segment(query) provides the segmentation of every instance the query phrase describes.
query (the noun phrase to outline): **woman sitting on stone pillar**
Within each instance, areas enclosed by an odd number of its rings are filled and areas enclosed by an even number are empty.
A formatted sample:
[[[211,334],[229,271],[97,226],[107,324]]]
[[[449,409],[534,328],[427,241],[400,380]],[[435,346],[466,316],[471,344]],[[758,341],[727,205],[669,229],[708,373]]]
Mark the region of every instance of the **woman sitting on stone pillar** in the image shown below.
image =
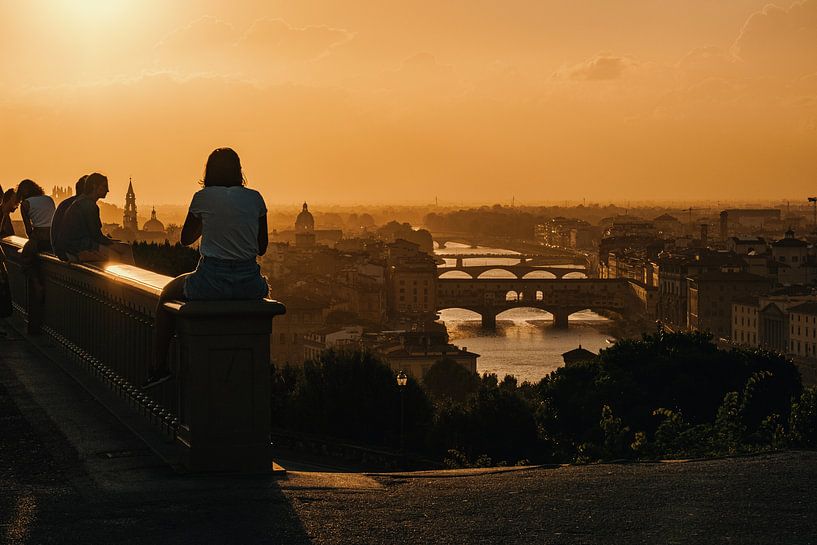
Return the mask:
[[[194,194],[181,234],[181,243],[188,246],[202,238],[199,246],[200,260],[195,271],[181,275],[168,283],[162,291],[156,311],[154,330],[154,360],[143,388],[151,388],[173,377],[168,365],[168,351],[174,331],[173,318],[164,307],[165,302],[171,300],[251,300],[264,298],[268,293],[268,286],[255,257],[264,255],[268,245],[267,210],[261,193],[246,187],[239,157],[231,148],[220,148],[213,151],[208,158],[202,183],[204,187]]]

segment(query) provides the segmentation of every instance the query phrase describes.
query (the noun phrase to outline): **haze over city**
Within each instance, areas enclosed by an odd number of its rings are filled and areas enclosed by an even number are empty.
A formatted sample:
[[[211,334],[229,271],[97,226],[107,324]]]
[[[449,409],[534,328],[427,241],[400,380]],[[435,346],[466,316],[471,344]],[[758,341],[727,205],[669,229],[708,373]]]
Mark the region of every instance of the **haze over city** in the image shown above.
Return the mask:
[[[241,154],[249,184],[263,192],[271,204],[304,200],[345,203],[442,201],[452,203],[598,199],[652,199],[803,198],[817,172],[817,1],[768,3],[764,0],[576,2],[566,1],[347,3],[313,0],[295,3],[190,1],[172,2],[121,0],[75,2],[38,0],[0,4],[0,107],[3,180],[35,179],[45,185],[72,183],[80,174],[98,169],[112,180],[108,201],[122,205],[128,177],[133,177],[145,202],[186,204],[202,173],[202,158],[216,146],[230,145]]]

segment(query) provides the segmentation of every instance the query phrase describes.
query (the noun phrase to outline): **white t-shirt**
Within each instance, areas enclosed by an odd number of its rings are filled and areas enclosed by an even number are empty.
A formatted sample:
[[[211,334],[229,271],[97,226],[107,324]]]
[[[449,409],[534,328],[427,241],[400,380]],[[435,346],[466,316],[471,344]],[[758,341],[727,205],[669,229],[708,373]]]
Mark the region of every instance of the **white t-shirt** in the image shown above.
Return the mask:
[[[32,226],[36,228],[43,228],[50,227],[55,210],[55,204],[51,196],[44,195],[30,197],[25,201],[28,205],[29,209],[28,214],[29,220]]]
[[[202,256],[228,260],[248,260],[256,258],[258,251],[258,238],[259,218],[268,212],[260,192],[241,186],[207,186],[194,194],[189,210],[191,214],[201,219],[203,225],[200,250]]]

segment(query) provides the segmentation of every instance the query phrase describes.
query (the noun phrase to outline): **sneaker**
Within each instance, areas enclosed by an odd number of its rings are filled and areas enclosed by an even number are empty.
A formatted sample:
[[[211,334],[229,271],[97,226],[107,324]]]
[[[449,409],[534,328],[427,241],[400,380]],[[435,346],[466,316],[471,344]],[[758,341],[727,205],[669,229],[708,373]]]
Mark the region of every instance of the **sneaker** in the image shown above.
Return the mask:
[[[164,370],[166,371],[156,371],[152,373],[146,381],[142,384],[141,389],[145,390],[153,388],[170,380],[175,377],[170,371]]]

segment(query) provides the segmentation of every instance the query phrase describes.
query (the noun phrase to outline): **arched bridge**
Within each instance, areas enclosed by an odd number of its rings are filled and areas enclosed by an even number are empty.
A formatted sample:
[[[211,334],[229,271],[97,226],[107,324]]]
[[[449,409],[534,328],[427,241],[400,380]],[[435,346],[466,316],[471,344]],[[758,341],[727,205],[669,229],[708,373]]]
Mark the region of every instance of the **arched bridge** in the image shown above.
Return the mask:
[[[447,273],[452,272],[462,272],[469,275],[472,278],[478,278],[483,274],[489,271],[497,270],[510,272],[518,279],[524,278],[529,274],[538,271],[546,272],[552,274],[555,278],[560,279],[566,275],[572,273],[580,273],[586,277],[588,272],[585,267],[569,266],[538,266],[523,264],[515,265],[492,265],[476,266],[466,265],[442,267],[437,267],[438,278]]]
[[[452,308],[461,308],[480,313],[484,328],[495,328],[497,314],[512,308],[529,307],[542,309],[553,314],[556,327],[567,327],[569,315],[585,309],[601,309],[623,314],[630,312],[644,312],[643,305],[635,292],[631,283],[625,279],[465,279],[443,278],[437,280],[437,311]]]

